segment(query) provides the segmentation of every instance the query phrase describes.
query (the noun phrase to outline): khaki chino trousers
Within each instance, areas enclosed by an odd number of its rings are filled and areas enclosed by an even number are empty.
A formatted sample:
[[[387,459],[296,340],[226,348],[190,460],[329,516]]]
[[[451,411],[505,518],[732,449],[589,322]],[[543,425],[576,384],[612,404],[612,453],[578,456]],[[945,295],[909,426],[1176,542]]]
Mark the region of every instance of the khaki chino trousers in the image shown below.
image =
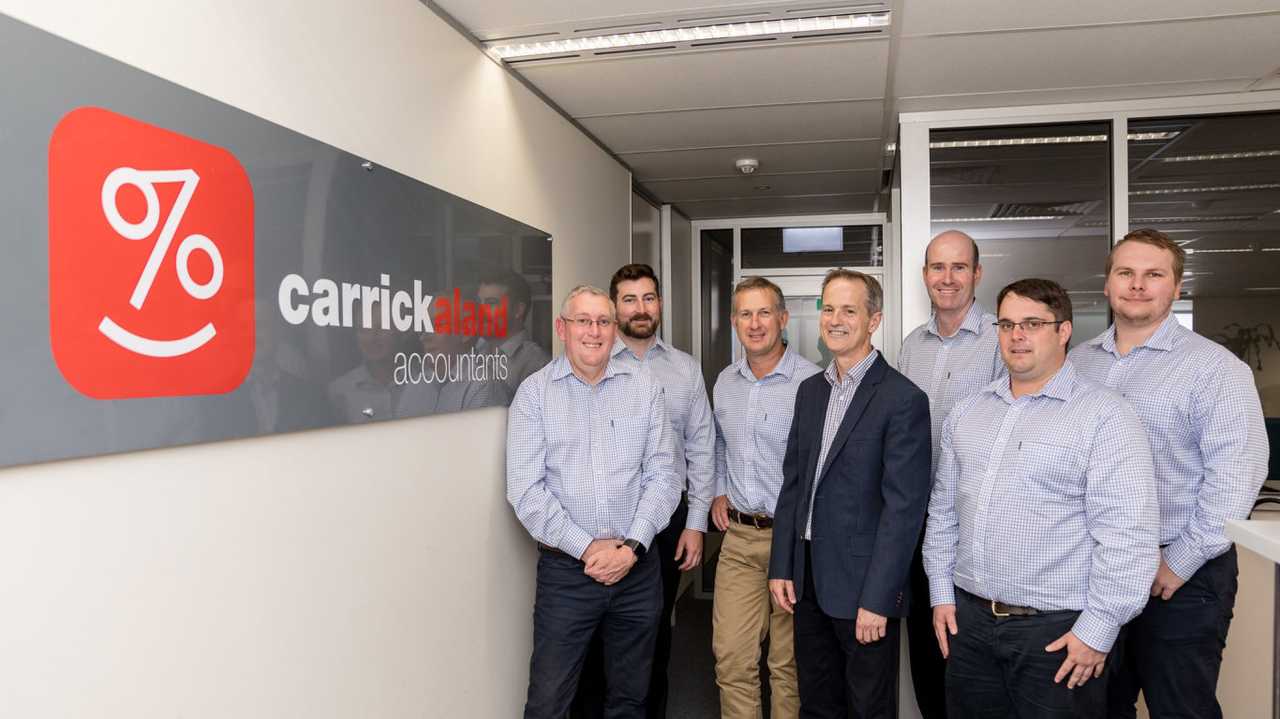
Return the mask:
[[[767,635],[770,640],[768,661],[771,695],[771,719],[795,719],[799,713],[799,697],[794,651],[794,634],[792,617],[772,602],[768,588],[768,569],[773,531],[731,522],[721,547],[716,573],[713,606],[713,649],[716,661],[716,673],[721,699],[721,716],[725,719],[760,719],[762,713],[759,663],[762,643]]]

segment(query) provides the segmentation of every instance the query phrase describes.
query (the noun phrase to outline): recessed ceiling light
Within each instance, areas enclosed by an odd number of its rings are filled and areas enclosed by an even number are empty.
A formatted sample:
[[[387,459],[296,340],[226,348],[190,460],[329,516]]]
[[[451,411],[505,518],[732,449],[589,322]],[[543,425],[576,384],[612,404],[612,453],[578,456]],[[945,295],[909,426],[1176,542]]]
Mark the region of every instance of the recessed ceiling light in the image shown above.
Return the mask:
[[[1280,189],[1280,183],[1262,183],[1258,184],[1229,185],[1198,187],[1190,187],[1162,188],[1139,190],[1131,190],[1129,194],[1133,196],[1166,195],[1171,194],[1207,192],[1248,191],[1259,190]]]
[[[1280,150],[1256,150],[1248,151],[1213,153],[1169,156],[1158,158],[1163,162],[1180,162],[1254,159],[1272,157],[1280,157]]]
[[[1185,252],[1189,255],[1196,254],[1208,254],[1231,253],[1246,253],[1254,251],[1250,246],[1245,248],[1202,248],[1198,249],[1186,248]]]
[[[579,37],[535,42],[503,42],[491,44],[487,48],[490,53],[502,60],[531,57],[649,46],[668,45],[672,43],[725,40],[772,35],[792,35],[797,33],[826,32],[881,28],[890,25],[890,11],[844,14],[813,17],[726,23],[645,31]]]

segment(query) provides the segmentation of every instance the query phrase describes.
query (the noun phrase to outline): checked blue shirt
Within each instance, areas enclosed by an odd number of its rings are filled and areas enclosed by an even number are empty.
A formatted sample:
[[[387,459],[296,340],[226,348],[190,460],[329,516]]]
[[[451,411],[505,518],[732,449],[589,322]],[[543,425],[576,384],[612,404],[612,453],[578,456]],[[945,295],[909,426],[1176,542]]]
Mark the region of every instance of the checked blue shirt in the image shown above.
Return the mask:
[[[615,341],[613,356],[646,366],[663,388],[668,418],[673,430],[674,469],[677,481],[687,492],[688,514],[685,528],[705,533],[711,504],[714,497],[715,429],[701,368],[696,359],[658,338],[640,359],[620,338]]]
[[[1013,399],[1008,379],[1001,379],[957,405],[944,423],[939,467],[931,498],[923,552],[932,605],[955,604],[954,586],[986,599],[1045,611],[1072,610],[1081,612],[1072,630],[1079,639],[1098,651],[1109,652],[1121,627],[1144,609],[1158,564],[1156,487],[1150,453],[1141,421],[1116,393],[1081,377],[1068,361],[1039,392]]]
[[[539,541],[579,558],[593,539],[632,538],[651,548],[654,536],[667,525],[682,491],[673,469],[672,438],[661,387],[648,370],[631,363],[610,361],[600,382],[590,386],[575,375],[568,360],[563,355],[523,381],[509,409],[507,441],[507,497],[524,527]]]
[[[1170,569],[1186,581],[1205,563],[1227,551],[1232,546],[1224,531],[1226,520],[1247,518],[1268,471],[1269,450],[1260,400],[1250,368],[1217,343],[1184,328],[1171,313],[1146,342],[1121,358],[1116,347],[1114,326],[1099,336],[1074,348],[1069,355],[1080,373],[1119,392],[1131,404],[1146,427],[1155,466],[1161,519],[1160,544],[1165,546],[1163,556]]]

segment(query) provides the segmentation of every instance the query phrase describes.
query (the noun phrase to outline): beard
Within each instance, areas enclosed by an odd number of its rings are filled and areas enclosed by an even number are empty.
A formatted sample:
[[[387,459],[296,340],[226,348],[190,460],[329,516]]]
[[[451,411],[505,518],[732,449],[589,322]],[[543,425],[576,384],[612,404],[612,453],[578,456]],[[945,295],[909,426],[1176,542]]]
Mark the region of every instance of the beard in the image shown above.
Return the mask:
[[[619,324],[619,328],[626,336],[636,339],[647,339],[653,336],[657,331],[659,327],[660,321],[647,314],[638,314],[633,316],[626,321]],[[643,328],[639,328],[634,324],[638,321],[648,321],[649,325]]]

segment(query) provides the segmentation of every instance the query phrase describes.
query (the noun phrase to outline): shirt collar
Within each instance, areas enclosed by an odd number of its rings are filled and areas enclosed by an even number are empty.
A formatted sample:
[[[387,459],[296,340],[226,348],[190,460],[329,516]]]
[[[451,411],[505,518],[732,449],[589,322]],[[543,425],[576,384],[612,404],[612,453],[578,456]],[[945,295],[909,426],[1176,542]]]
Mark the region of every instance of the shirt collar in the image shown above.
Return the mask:
[[[572,366],[566,355],[563,354],[552,360],[550,371],[550,380],[555,381],[561,380],[574,375]],[[601,381],[611,378],[619,374],[632,374],[632,367],[625,362],[610,361],[606,366]]]
[[[1151,336],[1139,346],[1162,351],[1171,351],[1174,347],[1174,341],[1183,329],[1174,314],[1170,312]],[[1088,343],[1099,346],[1110,354],[1118,355],[1115,336],[1116,330],[1114,322],[1103,334]]]
[[[785,345],[784,354],[772,370],[762,378],[757,378],[751,369],[748,361],[745,356],[737,361],[737,370],[740,375],[751,382],[760,381],[777,374],[790,381],[795,371],[798,354],[789,345]]]
[[[611,357],[617,357],[621,354],[627,354],[629,358],[639,361],[641,359],[635,355],[620,337],[616,337],[614,345],[612,350]],[[656,336],[654,344],[646,352],[646,357],[651,352],[655,350],[662,352],[670,351],[671,347],[660,336]]]
[[[1077,373],[1071,362],[1067,360],[1055,375],[1039,390],[1033,394],[1023,396],[1043,396],[1064,401],[1070,400],[1077,381]],[[1003,377],[993,383],[995,393],[1010,404],[1015,401],[1012,394],[1010,377]]]
[[[833,387],[851,382],[853,386],[858,386],[878,356],[878,350],[873,349],[865,358],[845,372],[843,381],[839,381],[837,361],[833,358],[823,375]]]
[[[966,331],[976,335],[982,334],[982,318],[986,310],[974,299],[971,303],[957,332]],[[927,330],[939,338],[943,338],[938,330],[936,312],[932,312],[927,325]]]

